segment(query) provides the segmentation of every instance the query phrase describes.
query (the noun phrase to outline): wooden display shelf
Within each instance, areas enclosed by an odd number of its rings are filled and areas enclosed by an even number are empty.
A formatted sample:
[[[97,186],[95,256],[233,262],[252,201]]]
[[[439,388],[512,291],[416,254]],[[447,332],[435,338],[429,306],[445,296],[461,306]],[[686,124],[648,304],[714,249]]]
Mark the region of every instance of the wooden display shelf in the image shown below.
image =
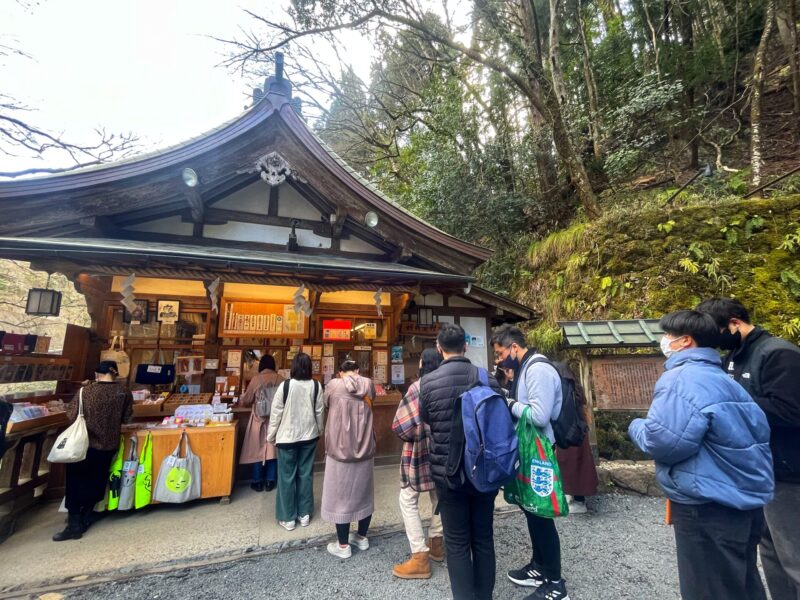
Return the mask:
[[[70,394],[65,394],[54,393],[42,396],[38,396],[32,395],[8,401],[12,404],[27,402],[34,404],[41,404],[56,400],[64,400],[66,396],[70,396]]]
[[[62,381],[71,379],[75,368],[71,360],[62,356],[32,355],[16,355],[14,356],[0,356],[0,384],[25,383],[44,381]]]
[[[427,338],[431,337],[435,338],[438,334],[441,328],[442,323],[436,323],[429,325],[420,325],[415,322],[409,321],[402,321],[400,325],[400,335],[413,336]]]
[[[5,364],[51,364],[68,365],[71,363],[70,359],[66,358],[61,355],[33,354],[13,355],[6,355],[0,354],[0,363]]]
[[[9,422],[7,429],[7,433],[9,436],[29,431],[35,429],[40,428],[44,430],[56,426],[65,425],[68,421],[66,413],[55,413],[50,415],[18,422]]]
[[[134,402],[133,407],[133,416],[137,418],[146,417],[163,417],[163,408],[165,401],[163,398],[153,403]]]
[[[228,500],[233,488],[236,451],[236,430],[237,422],[218,425],[214,427],[185,428],[192,452],[200,458],[201,470],[201,498],[222,498],[224,502]],[[152,434],[152,485],[155,486],[162,461],[175,450],[182,432],[181,428],[159,428],[155,429],[143,429],[132,432],[125,432],[125,456],[129,455],[130,437],[137,434],[139,451],[141,451],[148,431]]]
[[[220,305],[219,330],[219,338],[305,338],[308,334],[308,318],[303,314],[294,314],[293,304],[288,304],[284,302],[241,300],[233,298],[222,298]],[[289,320],[296,320],[302,325],[302,330],[288,328]]]

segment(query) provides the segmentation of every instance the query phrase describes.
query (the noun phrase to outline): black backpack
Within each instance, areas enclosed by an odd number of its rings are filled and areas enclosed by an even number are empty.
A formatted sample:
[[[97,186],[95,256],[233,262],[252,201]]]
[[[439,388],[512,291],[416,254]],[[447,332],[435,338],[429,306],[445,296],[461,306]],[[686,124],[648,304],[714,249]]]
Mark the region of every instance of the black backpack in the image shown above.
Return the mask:
[[[562,396],[562,406],[561,411],[557,418],[551,421],[556,444],[559,448],[566,449],[572,447],[581,446],[589,430],[584,409],[586,402],[584,390],[576,380],[574,375],[565,363],[553,362],[546,358],[540,357],[531,359],[530,364],[537,363],[546,363],[553,367],[558,374],[561,382]]]

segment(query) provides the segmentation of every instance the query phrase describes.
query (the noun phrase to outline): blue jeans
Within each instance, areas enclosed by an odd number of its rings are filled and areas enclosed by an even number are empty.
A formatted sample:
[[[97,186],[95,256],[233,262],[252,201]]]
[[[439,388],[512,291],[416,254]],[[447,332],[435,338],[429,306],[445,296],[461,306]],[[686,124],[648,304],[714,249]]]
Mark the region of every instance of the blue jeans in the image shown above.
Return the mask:
[[[258,462],[260,463],[253,463],[252,478],[253,483],[263,481],[275,483],[277,479],[277,459],[273,459],[271,460],[267,460],[265,464]]]

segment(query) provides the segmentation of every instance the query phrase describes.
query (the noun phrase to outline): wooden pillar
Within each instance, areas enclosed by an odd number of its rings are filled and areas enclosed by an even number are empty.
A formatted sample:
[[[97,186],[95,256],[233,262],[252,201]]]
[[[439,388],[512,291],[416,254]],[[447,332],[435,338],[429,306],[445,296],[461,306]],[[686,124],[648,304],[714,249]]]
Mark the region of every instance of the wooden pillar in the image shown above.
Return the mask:
[[[399,337],[399,333],[402,314],[406,309],[412,297],[412,295],[408,293],[393,294],[391,296],[391,329],[388,338],[389,345],[396,344]]]
[[[581,349],[579,355],[579,377],[582,388],[583,387],[586,399],[586,416],[589,427],[589,439],[595,461],[598,461],[598,455],[597,435],[594,414],[594,403],[590,364],[588,353],[585,349]]]

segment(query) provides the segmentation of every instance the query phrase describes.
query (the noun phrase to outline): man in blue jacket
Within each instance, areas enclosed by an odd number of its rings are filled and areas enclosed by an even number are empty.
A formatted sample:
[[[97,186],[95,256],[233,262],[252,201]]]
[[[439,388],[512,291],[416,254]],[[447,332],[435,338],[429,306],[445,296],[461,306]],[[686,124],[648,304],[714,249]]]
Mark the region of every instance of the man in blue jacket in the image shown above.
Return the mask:
[[[681,595],[684,600],[764,600],[766,596],[757,567],[757,548],[764,522],[763,506],[772,500],[774,487],[771,452],[769,447],[770,431],[765,414],[738,383],[727,377],[721,366],[721,358],[714,349],[719,333],[712,317],[694,310],[681,310],[663,317],[660,324],[665,333],[660,347],[666,358],[666,371],[657,382],[651,407],[646,418],[634,420],[629,427],[629,435],[636,445],[655,460],[658,480],[671,502],[672,522],[675,532]]]

